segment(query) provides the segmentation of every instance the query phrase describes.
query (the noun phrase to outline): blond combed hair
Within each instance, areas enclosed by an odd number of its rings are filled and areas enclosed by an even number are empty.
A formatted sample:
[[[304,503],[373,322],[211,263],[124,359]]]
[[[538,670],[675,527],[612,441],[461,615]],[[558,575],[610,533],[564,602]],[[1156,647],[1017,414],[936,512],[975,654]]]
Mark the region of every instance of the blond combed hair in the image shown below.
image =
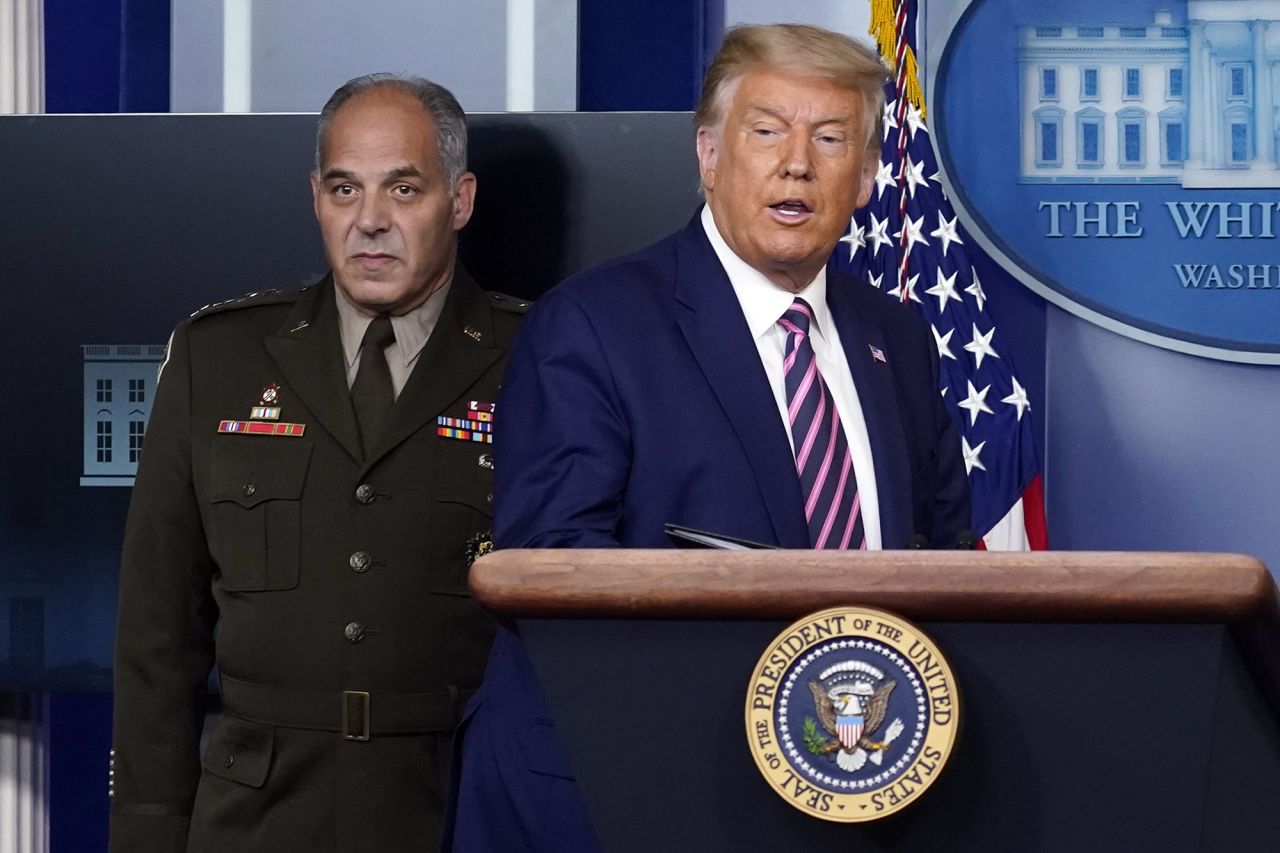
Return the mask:
[[[874,49],[848,36],[810,25],[782,24],[736,26],[727,30],[722,43],[707,72],[694,120],[695,129],[714,128],[722,121],[736,83],[743,74],[758,68],[770,68],[830,79],[838,85],[862,96],[869,145],[876,145],[880,137],[885,82],[889,79],[889,72]]]

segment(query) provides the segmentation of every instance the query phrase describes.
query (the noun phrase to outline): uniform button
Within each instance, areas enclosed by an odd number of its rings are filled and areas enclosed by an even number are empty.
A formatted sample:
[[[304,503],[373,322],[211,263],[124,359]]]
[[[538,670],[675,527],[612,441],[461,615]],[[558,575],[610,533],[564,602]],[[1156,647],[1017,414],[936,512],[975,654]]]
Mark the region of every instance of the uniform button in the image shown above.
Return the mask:
[[[361,551],[356,551],[349,558],[349,565],[352,570],[358,573],[363,573],[368,570],[371,564],[371,559],[367,552]]]
[[[365,638],[365,630],[363,625],[358,622],[351,622],[344,628],[344,635],[347,641],[353,644],[358,644]]]
[[[233,754],[227,754],[224,758],[223,763],[225,768],[229,769],[233,766],[235,762],[235,758]]]
[[[253,496],[256,491],[256,485],[252,483],[248,483],[243,486],[243,492],[244,496],[249,497]]]
[[[358,502],[365,505],[372,504],[377,498],[376,492],[371,485],[366,483],[358,486],[355,492],[355,496]]]

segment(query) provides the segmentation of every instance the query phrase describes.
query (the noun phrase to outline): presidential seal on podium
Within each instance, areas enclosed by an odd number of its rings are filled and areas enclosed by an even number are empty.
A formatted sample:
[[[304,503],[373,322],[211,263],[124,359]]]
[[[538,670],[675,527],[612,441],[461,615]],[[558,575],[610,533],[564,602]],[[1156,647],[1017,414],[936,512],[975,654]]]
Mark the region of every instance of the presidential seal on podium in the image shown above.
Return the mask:
[[[960,718],[957,686],[951,669],[934,643],[918,627],[892,614],[874,609],[847,607],[820,611],[797,621],[780,634],[760,658],[752,674],[745,707],[747,737],[754,760],[771,787],[792,806],[815,817],[836,822],[864,822],[886,817],[916,801],[942,773],[954,746]]]

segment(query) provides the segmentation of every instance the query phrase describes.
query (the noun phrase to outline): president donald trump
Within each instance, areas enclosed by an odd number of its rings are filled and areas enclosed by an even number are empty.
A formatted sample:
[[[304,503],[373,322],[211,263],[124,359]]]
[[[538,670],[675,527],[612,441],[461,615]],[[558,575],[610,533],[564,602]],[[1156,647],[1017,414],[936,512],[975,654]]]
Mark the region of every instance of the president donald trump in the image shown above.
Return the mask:
[[[643,250],[574,276],[543,297],[529,315],[511,356],[500,406],[510,429],[496,452],[495,542],[499,548],[665,547],[668,522],[789,548],[865,549],[902,548],[913,542],[948,548],[967,524],[969,505],[958,435],[938,392],[936,348],[928,328],[911,310],[874,288],[828,270],[826,263],[855,210],[869,201],[876,169],[886,71],[873,51],[845,36],[803,25],[732,28],[709,69],[695,118],[697,158],[706,203],[681,231]],[[517,635],[500,635],[463,739],[453,850],[596,850],[591,825]]]

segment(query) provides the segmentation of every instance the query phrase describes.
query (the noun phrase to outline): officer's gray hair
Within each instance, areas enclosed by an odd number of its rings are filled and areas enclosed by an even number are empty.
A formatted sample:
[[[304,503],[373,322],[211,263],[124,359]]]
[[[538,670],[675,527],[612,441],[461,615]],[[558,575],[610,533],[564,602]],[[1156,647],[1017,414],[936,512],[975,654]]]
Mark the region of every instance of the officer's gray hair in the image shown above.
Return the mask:
[[[372,73],[352,79],[336,90],[321,111],[317,127],[315,153],[315,170],[320,175],[324,161],[328,130],[336,113],[347,102],[358,95],[380,88],[394,89],[410,95],[420,102],[434,122],[442,166],[451,189],[467,169],[467,131],[465,114],[455,96],[445,87],[420,77],[387,73]]]

